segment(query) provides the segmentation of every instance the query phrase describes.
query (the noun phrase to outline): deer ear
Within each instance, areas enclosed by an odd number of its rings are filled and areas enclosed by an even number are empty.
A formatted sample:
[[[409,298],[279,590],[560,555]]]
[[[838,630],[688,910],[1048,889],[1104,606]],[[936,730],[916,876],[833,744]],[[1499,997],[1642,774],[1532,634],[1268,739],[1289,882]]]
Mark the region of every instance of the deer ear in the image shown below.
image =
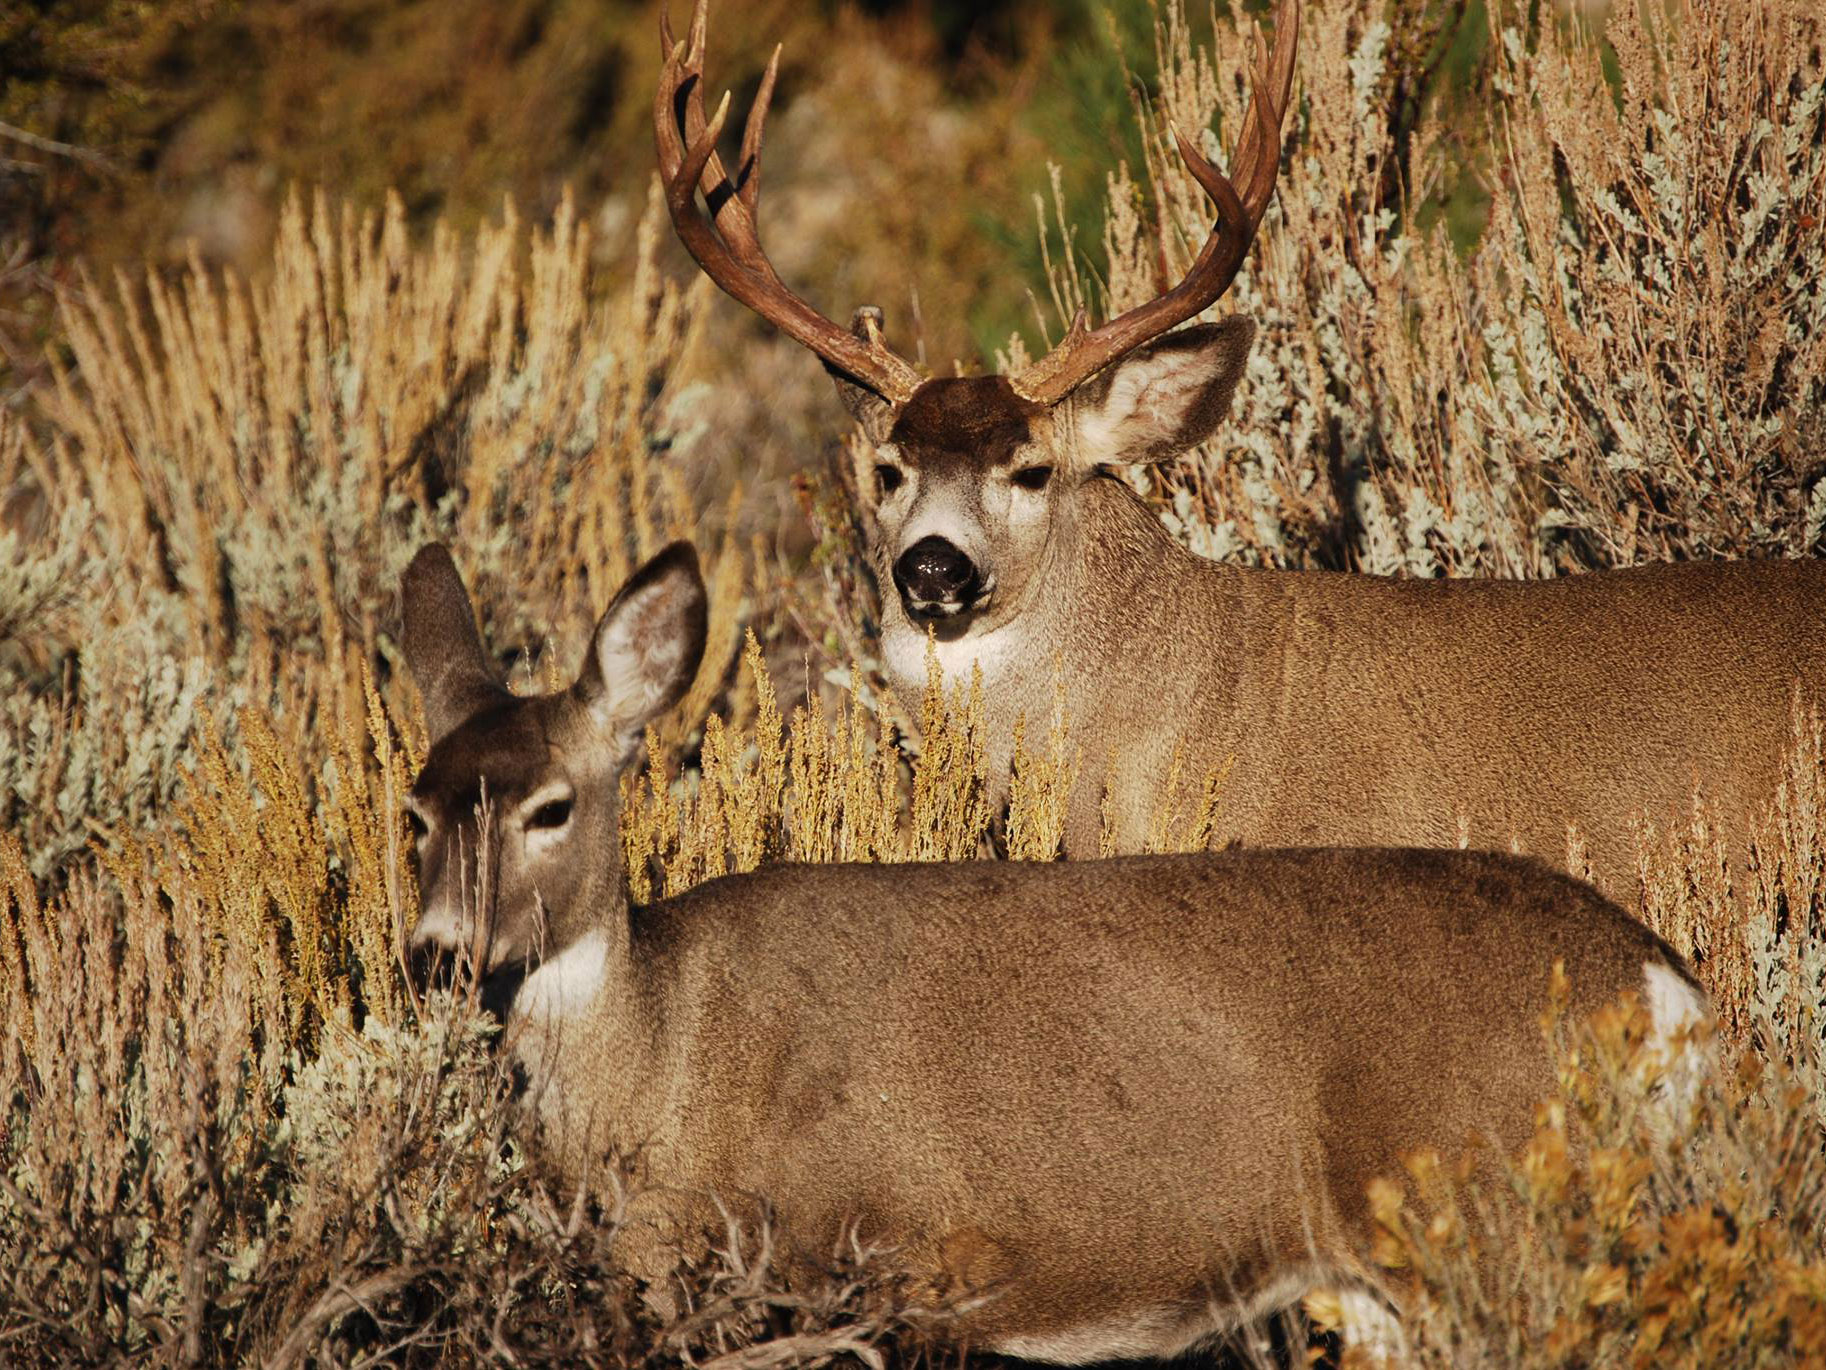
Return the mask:
[[[441,543],[423,545],[404,572],[401,584],[404,653],[407,665],[423,699],[428,729],[434,743],[484,707],[506,697],[481,641],[471,603],[449,550]]]
[[[1235,316],[1216,323],[1197,325],[1169,333],[1137,349],[1089,379],[1069,396],[1078,453],[1086,465],[1151,463],[1169,458],[1208,438],[1228,414],[1237,385],[1245,369],[1254,330],[1253,321]]]
[[[616,752],[616,765],[624,764],[634,751],[647,725],[679,701],[697,674],[705,648],[707,628],[707,598],[695,550],[689,542],[673,542],[635,572],[618,593],[599,621],[588,656],[572,693]]]
[[[860,425],[871,442],[879,445],[886,440],[896,414],[895,406],[872,390],[827,362],[825,366],[835,385],[840,399],[849,414]],[[880,308],[873,306],[862,306],[853,313],[850,332],[867,342],[880,335],[883,315]]]

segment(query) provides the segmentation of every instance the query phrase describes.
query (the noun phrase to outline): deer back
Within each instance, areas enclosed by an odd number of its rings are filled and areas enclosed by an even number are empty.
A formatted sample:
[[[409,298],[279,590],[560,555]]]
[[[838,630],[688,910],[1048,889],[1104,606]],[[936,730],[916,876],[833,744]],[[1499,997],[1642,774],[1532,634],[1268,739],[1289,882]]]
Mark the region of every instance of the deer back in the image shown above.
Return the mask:
[[[745,1213],[764,1196],[798,1265],[809,1272],[850,1236],[886,1248],[931,1290],[986,1300],[956,1331],[972,1344],[1045,1360],[1174,1354],[1320,1284],[1369,1282],[1367,1184],[1420,1146],[1455,1155],[1474,1138],[1519,1148],[1555,1082],[1538,1024],[1555,959],[1565,962],[1580,1013],[1630,991],[1651,1002],[1666,1035],[1705,1012],[1689,974],[1671,950],[1585,886],[1524,859],[1476,853],[1296,850],[1020,866],[780,867],[717,881],[632,915],[631,981],[568,1017],[522,1018],[519,1038],[545,1069],[547,1129],[574,1165],[612,1146],[638,1148],[657,1197],[639,1216],[675,1236],[715,1224],[711,1195]],[[664,1079],[631,1093],[628,1076],[651,1068]]]

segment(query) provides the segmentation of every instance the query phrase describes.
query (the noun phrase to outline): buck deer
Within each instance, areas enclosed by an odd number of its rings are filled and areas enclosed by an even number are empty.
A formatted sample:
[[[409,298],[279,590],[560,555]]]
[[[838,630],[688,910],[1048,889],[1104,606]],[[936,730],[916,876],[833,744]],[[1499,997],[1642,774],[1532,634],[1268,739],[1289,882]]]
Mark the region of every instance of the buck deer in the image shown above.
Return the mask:
[[[1138,850],[1176,754],[1194,775],[1230,762],[1222,837],[1253,844],[1510,844],[1559,861],[1576,826],[1599,884],[1615,893],[1634,887],[1632,822],[1689,803],[1697,779],[1733,830],[1772,796],[1797,676],[1810,689],[1826,676],[1826,572],[1816,563],[1661,565],[1542,581],[1395,581],[1366,575],[1276,572],[1215,565],[1181,548],[1110,467],[1164,461],[1211,435],[1226,415],[1254,333],[1245,318],[1174,329],[1220,299],[1238,271],[1274,191],[1297,40],[1298,4],[1282,0],[1270,56],[1261,42],[1232,183],[1181,136],[1179,153],[1216,205],[1216,224],[1185,278],[1161,296],[1091,331],[1080,316],[1056,349],[1017,375],[924,379],[884,343],[872,308],[845,331],[795,296],[772,270],[755,232],[759,157],[778,53],[749,116],[733,182],[713,150],[728,109],[703,117],[704,4],[682,45],[662,26],[665,61],[655,109],[659,163],[676,231],[713,282],[820,356],[875,452],[873,563],[882,592],[884,669],[911,712],[924,686],[928,634],[948,674],[982,669],[996,774],[1006,776],[1015,717],[1046,709],[1056,668],[1091,776],[1104,769],[1116,850]],[[1068,854],[1095,854],[1104,823],[1097,784],[1075,794],[1064,840]]]
[[[649,722],[679,699],[697,670],[705,636],[705,594],[691,548],[676,543],[637,571],[602,616],[574,685],[548,697],[512,697],[498,682],[452,559],[440,545],[421,550],[403,579],[406,660],[421,690],[433,743],[409,797],[423,914],[411,940],[415,965],[467,955],[507,1021],[555,1159],[577,1176],[609,1152],[643,1155],[655,1203],[629,1253],[637,1273],[663,1272],[666,1234],[711,1221],[710,1198],[771,1200],[796,1270],[813,1269],[847,1235],[894,1248],[915,1279],[974,1303],[954,1330],[968,1344],[1055,1362],[1175,1353],[1330,1284],[1373,1311],[1374,1279],[1356,1257],[1368,1224],[1365,1184],[1424,1144],[1454,1152],[1474,1130],[1510,1148],[1530,1135],[1534,1105],[1555,1085],[1537,1021],[1557,958],[1581,1013],[1631,991],[1647,1006],[1664,1051],[1690,1052],[1681,1035],[1707,1009],[1679,956],[1587,886],[1520,856],[1428,850],[1239,851],[1067,863],[781,866],[712,881],[659,904],[629,907],[618,835],[619,781]]]

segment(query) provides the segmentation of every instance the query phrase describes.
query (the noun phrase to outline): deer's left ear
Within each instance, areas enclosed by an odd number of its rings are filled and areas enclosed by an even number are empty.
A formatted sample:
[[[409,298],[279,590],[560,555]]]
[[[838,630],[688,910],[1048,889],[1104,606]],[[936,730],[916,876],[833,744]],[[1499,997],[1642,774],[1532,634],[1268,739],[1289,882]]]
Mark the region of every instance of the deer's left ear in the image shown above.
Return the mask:
[[[407,666],[421,694],[431,741],[436,742],[474,714],[509,697],[499,683],[480,636],[467,592],[449,551],[441,542],[422,546],[402,577],[403,648]]]
[[[601,736],[615,752],[615,764],[622,765],[633,754],[647,725],[679,701],[695,678],[704,654],[707,629],[707,598],[694,547],[685,541],[669,545],[634,573],[602,616],[582,670],[571,692],[587,709]]]
[[[1169,458],[1208,438],[1227,415],[1247,360],[1255,329],[1252,320],[1234,316],[1216,323],[1197,325],[1169,333],[1137,349],[1085,382],[1067,400],[1080,461],[1086,465],[1151,463]]]

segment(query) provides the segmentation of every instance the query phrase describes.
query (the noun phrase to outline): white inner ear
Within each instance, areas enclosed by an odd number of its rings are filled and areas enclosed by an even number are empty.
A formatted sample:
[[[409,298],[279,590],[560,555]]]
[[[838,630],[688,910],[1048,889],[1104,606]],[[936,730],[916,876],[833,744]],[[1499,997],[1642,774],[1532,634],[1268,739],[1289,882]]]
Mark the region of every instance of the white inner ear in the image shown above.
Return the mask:
[[[1132,453],[1143,454],[1178,431],[1186,415],[1212,381],[1210,358],[1200,349],[1186,349],[1139,356],[1118,364],[1106,394],[1096,407],[1081,403],[1075,415],[1078,440],[1085,459],[1091,462],[1123,462]]]
[[[637,734],[660,708],[666,696],[684,670],[687,645],[683,634],[665,632],[665,597],[670,587],[663,583],[648,588],[620,607],[612,620],[605,624],[596,641],[599,671],[605,688],[592,712],[599,726],[619,732]]]

